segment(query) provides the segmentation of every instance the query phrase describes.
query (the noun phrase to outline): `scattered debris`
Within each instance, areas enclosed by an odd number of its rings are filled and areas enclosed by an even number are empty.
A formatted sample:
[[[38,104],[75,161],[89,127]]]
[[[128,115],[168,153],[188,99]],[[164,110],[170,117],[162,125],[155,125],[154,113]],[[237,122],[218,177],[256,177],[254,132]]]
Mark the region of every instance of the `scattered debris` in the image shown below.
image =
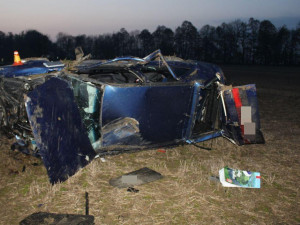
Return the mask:
[[[100,159],[102,162],[106,162],[106,159],[102,157],[100,157]]]
[[[242,171],[242,170],[233,169],[226,167],[222,168],[219,172],[220,181],[224,187],[234,187],[253,188],[260,188],[261,183],[260,174],[259,172]]]
[[[36,206],[39,208],[40,208],[45,205],[42,203],[41,203]]]
[[[157,152],[164,153],[166,153],[166,150],[162,149],[158,149]]]
[[[86,215],[89,215],[89,199],[88,192],[85,192],[86,206],[85,205],[86,211]]]
[[[138,175],[131,175],[127,174],[129,175],[123,175],[121,178],[121,182],[125,184],[129,184],[136,185],[138,181],[137,176]]]
[[[212,143],[210,147],[205,147],[202,143],[202,146],[196,143],[192,143],[195,147],[206,150],[208,150],[208,151],[212,150]]]
[[[41,224],[62,225],[71,225],[69,224],[76,225],[94,225],[94,216],[88,215],[65,214],[59,214],[44,212],[36,212],[38,213],[34,213],[27,217],[18,224],[23,225],[34,225]]]
[[[19,174],[19,171],[15,169],[9,169],[9,173],[10,175],[13,174]]]
[[[129,192],[138,193],[139,191],[139,190],[132,187],[130,187],[126,190]]]
[[[109,182],[112,186],[120,188],[126,188],[134,186],[140,185],[151,182],[160,179],[164,177],[159,173],[146,167],[143,168],[132,172],[131,172],[119,177],[111,179]]]
[[[34,213],[27,217],[18,224],[22,225],[30,225],[45,224],[58,225],[94,225],[94,216],[90,215],[89,214],[89,201],[88,192],[85,192],[85,198],[86,202],[85,207],[86,215],[68,214],[59,214],[44,212],[40,212]],[[42,207],[45,204],[40,204],[39,203],[38,208]]]
[[[210,176],[209,179],[211,181],[219,183],[220,181],[219,177],[217,176]]]

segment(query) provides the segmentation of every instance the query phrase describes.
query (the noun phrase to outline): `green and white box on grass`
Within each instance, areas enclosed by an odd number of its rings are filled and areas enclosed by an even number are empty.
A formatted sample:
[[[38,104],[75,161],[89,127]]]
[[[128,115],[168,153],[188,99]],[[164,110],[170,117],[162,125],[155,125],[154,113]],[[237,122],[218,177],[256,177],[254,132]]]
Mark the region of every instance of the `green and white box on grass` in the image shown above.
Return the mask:
[[[219,171],[219,175],[220,181],[224,187],[234,187],[253,188],[260,188],[261,183],[260,174],[259,172],[253,172],[240,170],[228,168],[227,166]]]

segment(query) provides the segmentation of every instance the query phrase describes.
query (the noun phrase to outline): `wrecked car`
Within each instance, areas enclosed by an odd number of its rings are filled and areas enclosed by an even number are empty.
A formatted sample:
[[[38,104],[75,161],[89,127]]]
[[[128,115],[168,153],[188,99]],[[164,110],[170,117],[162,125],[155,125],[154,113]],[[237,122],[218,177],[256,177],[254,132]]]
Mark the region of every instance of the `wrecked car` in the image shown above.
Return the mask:
[[[225,78],[221,69],[217,65],[171,57],[164,57],[158,49],[144,58],[132,57],[121,57],[110,60],[85,60],[70,71],[65,69],[59,72],[35,75],[11,76],[0,75],[0,121],[1,129],[8,135],[14,135],[17,140],[13,147],[28,154],[40,155],[47,170],[51,183],[65,180],[87,164],[97,155],[114,154],[129,151],[188,143],[195,143],[222,136],[239,145],[254,143],[263,143],[263,137],[261,132],[255,84],[235,87],[225,85]]]

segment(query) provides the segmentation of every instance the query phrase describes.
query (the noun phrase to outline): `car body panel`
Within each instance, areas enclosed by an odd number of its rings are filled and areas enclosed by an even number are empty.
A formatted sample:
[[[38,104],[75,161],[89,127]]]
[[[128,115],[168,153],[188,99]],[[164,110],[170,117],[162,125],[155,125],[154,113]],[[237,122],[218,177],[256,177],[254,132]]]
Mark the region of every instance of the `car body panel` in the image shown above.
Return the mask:
[[[227,137],[232,139],[236,144],[240,145],[254,143],[264,143],[263,136],[260,130],[260,121],[256,91],[256,87],[253,83],[248,85],[240,86],[224,91],[224,95],[227,108],[228,116],[225,128],[224,129],[224,135]],[[252,112],[248,116],[247,122],[244,122],[242,118],[248,115],[244,116],[242,108],[249,108],[249,112]],[[246,132],[247,127],[253,127],[254,131]]]
[[[129,87],[120,87],[106,86],[104,91],[102,117],[102,124],[105,125],[117,119],[126,117],[133,118],[139,122],[139,127],[142,139],[143,140],[148,143],[165,143],[182,139],[185,135],[190,116],[192,96],[194,87],[191,85],[181,85],[167,86],[161,85],[157,86]]]
[[[90,162],[94,158],[95,153],[89,140],[76,103],[74,97],[72,89],[66,81],[54,77],[52,78],[29,93],[26,98],[26,107],[30,123],[37,146],[39,148],[42,159],[47,170],[51,183],[55,183],[59,181],[63,181]]]
[[[38,74],[46,74],[50,72],[56,71],[60,71],[64,68],[64,64],[59,61],[55,62],[49,62],[48,60],[44,60],[40,59],[34,60],[33,59],[27,61],[22,64],[24,65],[16,65],[18,66],[12,65],[4,66],[0,67],[0,76],[7,77],[11,77],[28,76]]]

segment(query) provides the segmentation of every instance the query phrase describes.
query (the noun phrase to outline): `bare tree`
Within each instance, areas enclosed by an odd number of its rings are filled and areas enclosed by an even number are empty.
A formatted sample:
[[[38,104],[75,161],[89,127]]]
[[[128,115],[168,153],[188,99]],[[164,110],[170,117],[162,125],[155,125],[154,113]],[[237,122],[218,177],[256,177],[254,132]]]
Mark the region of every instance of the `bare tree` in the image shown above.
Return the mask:
[[[265,20],[260,23],[258,35],[258,42],[259,54],[261,61],[261,63],[265,64],[269,64],[273,62],[274,62],[275,50],[275,45],[277,33],[277,29],[269,20]]]
[[[174,50],[174,33],[171,29],[164,26],[158,26],[156,30],[152,33],[152,35],[154,39],[154,43],[155,49],[161,49],[162,53],[166,55],[173,55],[175,51]]]
[[[175,41],[176,53],[183,58],[188,58],[195,59],[196,54],[196,50],[198,42],[197,43],[198,38],[198,34],[197,30],[193,25],[192,23],[188,21],[184,21],[181,26],[176,29],[175,34]]]

